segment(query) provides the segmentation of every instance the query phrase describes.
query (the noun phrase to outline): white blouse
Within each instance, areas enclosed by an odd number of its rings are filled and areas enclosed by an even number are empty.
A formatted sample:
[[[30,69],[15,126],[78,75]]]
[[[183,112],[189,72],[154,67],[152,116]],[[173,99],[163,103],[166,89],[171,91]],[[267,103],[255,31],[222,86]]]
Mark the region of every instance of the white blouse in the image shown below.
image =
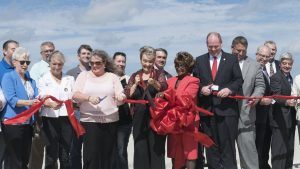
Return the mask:
[[[74,82],[75,82],[74,77],[68,75],[64,75],[63,73],[61,81],[59,84],[52,76],[50,72],[41,77],[39,80],[38,84],[39,94],[40,92],[40,97],[45,97],[49,95],[53,96],[59,100],[64,101],[72,98],[72,93]],[[63,104],[59,109],[55,110],[51,108],[44,106],[41,111],[41,116],[50,117],[68,116],[65,104]]]

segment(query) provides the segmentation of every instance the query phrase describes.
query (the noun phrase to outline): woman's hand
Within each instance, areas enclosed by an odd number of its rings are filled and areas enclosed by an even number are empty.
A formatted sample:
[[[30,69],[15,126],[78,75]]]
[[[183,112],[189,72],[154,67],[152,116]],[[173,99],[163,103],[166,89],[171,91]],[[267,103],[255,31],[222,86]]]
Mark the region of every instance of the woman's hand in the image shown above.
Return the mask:
[[[149,78],[148,80],[148,84],[154,86],[156,86],[154,85],[158,82],[152,78]]]
[[[154,78],[149,78],[148,80],[148,84],[154,86],[152,87],[157,88],[155,89],[159,91],[160,89],[160,85],[158,81],[153,79]]]
[[[30,102],[30,106],[36,103],[39,103],[41,101],[37,99],[32,99],[34,100],[29,100]]]
[[[54,101],[50,103],[50,107],[55,110],[58,110],[62,105],[63,104],[58,104],[58,103]]]
[[[89,96],[88,98],[88,102],[93,103],[91,104],[96,105],[100,103],[100,98],[97,96]]]
[[[137,84],[140,83],[141,79],[140,75],[137,74],[135,77],[135,85],[139,85]]]
[[[155,98],[163,98],[164,96],[164,92],[160,92],[156,94]]]

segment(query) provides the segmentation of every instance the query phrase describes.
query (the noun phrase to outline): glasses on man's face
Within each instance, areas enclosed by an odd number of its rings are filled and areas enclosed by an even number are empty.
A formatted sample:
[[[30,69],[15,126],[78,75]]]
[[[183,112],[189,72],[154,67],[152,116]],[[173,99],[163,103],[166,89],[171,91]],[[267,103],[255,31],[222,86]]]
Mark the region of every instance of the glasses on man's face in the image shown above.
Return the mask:
[[[26,63],[28,65],[30,65],[31,61],[24,61],[16,60],[19,61],[20,64],[23,65]]]
[[[97,66],[105,64],[101,61],[94,61],[96,62],[90,61],[90,64],[91,66],[96,65]]]

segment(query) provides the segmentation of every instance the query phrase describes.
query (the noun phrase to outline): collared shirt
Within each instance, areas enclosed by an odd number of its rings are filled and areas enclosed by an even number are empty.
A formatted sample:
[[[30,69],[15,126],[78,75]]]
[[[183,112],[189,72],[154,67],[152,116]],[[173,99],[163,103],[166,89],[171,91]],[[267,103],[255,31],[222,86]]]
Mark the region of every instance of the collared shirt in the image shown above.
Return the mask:
[[[270,74],[270,62],[267,62],[265,66],[266,66],[266,70],[269,76]],[[277,71],[276,68],[275,60],[274,62],[273,60],[272,65],[274,71],[274,75]]]
[[[34,79],[38,84],[38,81],[42,76],[50,71],[50,67],[48,63],[43,60],[42,60],[38,62],[33,65],[30,71],[30,75],[32,79]]]
[[[64,101],[72,98],[72,90],[75,82],[74,77],[67,75],[62,74],[61,82],[59,83],[55,81],[50,72],[48,72],[42,77],[40,79],[38,84],[39,94],[42,97],[49,95],[53,96],[59,100],[60,100]],[[51,108],[47,107],[43,107],[41,111],[41,116],[52,117],[67,116],[67,112],[65,104],[63,104],[59,109],[55,110]]]
[[[6,62],[7,61],[3,58],[1,62],[0,63],[0,84],[2,80],[4,74],[9,72],[15,69],[14,68],[14,67]]]
[[[244,59],[240,61],[239,60],[239,64],[241,71],[243,68],[243,64],[245,60]]]
[[[219,67],[220,61],[221,59],[222,53],[221,51],[217,57],[217,69]],[[209,62],[210,60],[210,67],[212,68],[213,63],[214,59],[214,57],[213,56],[209,54],[210,58]]]

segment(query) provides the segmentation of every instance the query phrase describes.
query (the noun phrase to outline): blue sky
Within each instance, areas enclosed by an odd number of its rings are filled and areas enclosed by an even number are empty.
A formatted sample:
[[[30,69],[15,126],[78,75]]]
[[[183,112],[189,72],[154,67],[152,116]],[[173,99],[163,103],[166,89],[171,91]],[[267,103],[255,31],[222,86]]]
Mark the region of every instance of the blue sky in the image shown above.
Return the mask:
[[[31,60],[36,61],[40,60],[39,47],[41,42],[50,40],[54,42],[57,49],[61,50],[67,57],[65,70],[77,65],[76,52],[81,43],[89,44],[95,49],[103,49],[112,55],[116,51],[122,51],[128,54],[127,73],[130,74],[140,68],[138,51],[141,46],[147,45],[166,48],[169,52],[168,62],[166,69],[174,74],[173,60],[176,53],[183,50],[188,51],[195,57],[206,52],[205,38],[208,32],[215,31],[220,32],[223,38],[223,47],[224,51],[230,52],[230,45],[233,38],[240,35],[245,36],[249,41],[248,55],[253,58],[257,47],[267,40],[273,40],[277,42],[278,50],[277,56],[286,51],[291,52],[295,58],[293,75],[300,73],[299,63],[300,45],[300,13],[300,0],[289,0],[285,1],[279,0],[196,0],[90,0],[25,0],[21,1],[11,0],[0,0],[0,44],[9,39],[15,39],[31,51]]]

